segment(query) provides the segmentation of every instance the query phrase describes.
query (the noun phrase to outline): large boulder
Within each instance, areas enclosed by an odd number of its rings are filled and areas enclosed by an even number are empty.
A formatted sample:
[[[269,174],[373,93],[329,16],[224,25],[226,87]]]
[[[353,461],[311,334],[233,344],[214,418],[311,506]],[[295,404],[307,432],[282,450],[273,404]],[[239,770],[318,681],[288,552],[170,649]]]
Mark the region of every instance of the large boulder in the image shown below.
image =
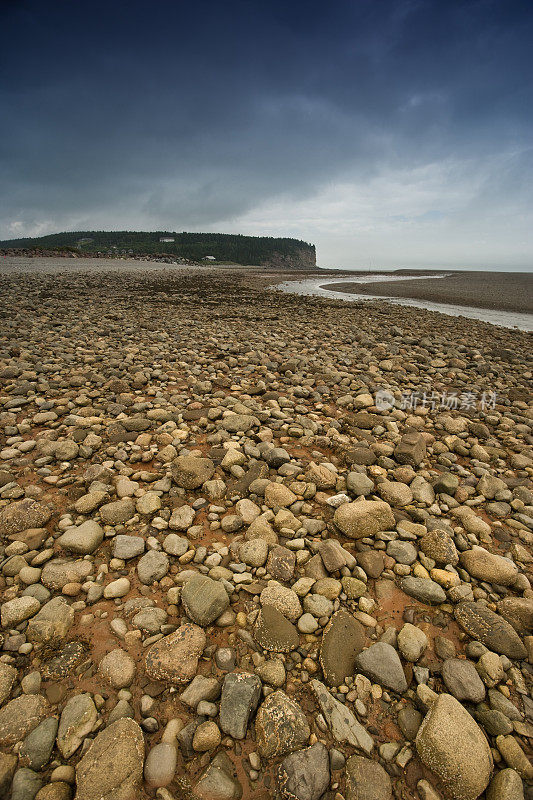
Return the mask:
[[[383,501],[361,500],[356,502],[343,504],[334,513],[334,523],[345,536],[354,539],[359,539],[367,537],[373,537],[379,532],[393,528],[395,524],[394,516],[390,505]]]
[[[420,727],[415,740],[418,754],[424,764],[438,776],[449,795],[456,800],[476,800],[486,788],[491,778],[493,763],[490,747],[482,730],[458,700],[448,694],[440,694],[431,706]]]
[[[136,800],[140,797],[144,758],[144,740],[141,728],[135,721],[129,718],[122,718],[113,723],[99,733],[76,767],[76,781],[77,789],[75,800]]]

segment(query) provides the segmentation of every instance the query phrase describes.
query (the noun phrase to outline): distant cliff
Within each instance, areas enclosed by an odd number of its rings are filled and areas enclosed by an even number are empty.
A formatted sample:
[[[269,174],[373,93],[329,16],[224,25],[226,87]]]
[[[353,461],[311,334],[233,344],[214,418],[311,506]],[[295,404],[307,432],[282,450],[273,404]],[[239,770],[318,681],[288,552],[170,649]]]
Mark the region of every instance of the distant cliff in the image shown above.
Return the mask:
[[[121,231],[79,231],[54,234],[33,238],[23,238],[0,241],[0,249],[21,249],[46,252],[68,249],[74,254],[111,256],[120,255],[168,256],[195,262],[208,261],[267,266],[277,268],[293,268],[298,269],[311,268],[316,265],[316,254],[314,245],[293,238],[258,237],[213,233],[181,233],[165,231],[149,232]]]

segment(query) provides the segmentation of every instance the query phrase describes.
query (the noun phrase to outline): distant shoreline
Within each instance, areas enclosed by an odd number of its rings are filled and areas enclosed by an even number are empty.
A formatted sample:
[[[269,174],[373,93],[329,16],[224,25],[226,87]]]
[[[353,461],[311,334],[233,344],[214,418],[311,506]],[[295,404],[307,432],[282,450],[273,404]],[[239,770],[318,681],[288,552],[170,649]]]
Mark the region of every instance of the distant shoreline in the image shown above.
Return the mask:
[[[373,283],[345,282],[341,283],[329,282],[321,285],[322,289],[349,294],[365,294],[383,297],[408,298],[425,301],[521,313],[533,313],[533,275],[526,273],[480,272],[458,272],[443,278],[426,278],[419,280]]]

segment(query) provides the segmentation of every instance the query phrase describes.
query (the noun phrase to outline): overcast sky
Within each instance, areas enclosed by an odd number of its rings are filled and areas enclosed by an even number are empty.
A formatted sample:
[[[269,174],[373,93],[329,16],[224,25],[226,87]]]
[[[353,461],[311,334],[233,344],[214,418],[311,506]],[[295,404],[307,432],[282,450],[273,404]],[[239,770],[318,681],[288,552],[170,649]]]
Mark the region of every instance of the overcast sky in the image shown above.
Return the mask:
[[[533,5],[530,0],[320,0],[197,0],[193,3],[176,0],[46,0],[4,0],[1,6],[0,91],[0,238],[89,229],[217,231],[295,237],[316,243],[319,265],[354,267],[447,266],[525,269],[533,267],[533,106],[532,77]]]

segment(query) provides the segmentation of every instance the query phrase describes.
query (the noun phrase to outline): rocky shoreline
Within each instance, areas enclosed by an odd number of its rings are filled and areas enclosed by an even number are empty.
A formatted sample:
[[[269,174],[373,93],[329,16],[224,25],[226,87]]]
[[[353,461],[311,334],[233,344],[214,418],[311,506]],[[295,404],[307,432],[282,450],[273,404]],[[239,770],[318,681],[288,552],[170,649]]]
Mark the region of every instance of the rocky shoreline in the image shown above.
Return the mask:
[[[0,354],[0,795],[17,800],[132,800],[136,798],[227,800],[439,800],[520,800],[532,797],[533,647],[533,468],[531,335],[478,322],[379,302],[345,303],[272,292],[270,273],[230,269],[103,271],[96,267],[48,272],[6,271],[3,259]]]

